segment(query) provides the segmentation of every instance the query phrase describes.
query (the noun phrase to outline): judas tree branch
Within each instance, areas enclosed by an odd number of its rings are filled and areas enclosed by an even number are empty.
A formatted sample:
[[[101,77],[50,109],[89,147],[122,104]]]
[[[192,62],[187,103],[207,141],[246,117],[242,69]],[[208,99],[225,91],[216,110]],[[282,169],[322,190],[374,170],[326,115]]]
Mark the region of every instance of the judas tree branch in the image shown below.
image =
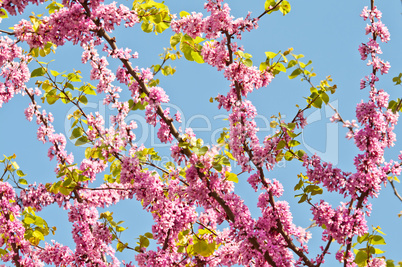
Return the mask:
[[[15,35],[15,33],[14,32],[10,32],[3,30],[0,29],[0,32],[3,33],[7,34],[8,35]]]
[[[390,181],[390,183],[393,189],[395,195],[401,202],[402,200],[402,198],[398,192],[395,186],[393,181]]]

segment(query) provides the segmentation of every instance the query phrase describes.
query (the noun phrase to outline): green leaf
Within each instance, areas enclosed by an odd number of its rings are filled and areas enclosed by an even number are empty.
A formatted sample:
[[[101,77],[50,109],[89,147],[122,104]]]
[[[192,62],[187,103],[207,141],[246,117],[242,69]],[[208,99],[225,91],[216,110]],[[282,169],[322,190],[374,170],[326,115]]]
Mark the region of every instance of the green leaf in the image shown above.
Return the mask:
[[[41,217],[37,216],[36,215],[34,224],[38,226],[39,227],[44,228],[46,225],[45,221],[44,221]]]
[[[176,45],[180,42],[182,35],[181,33],[177,34],[177,33],[170,38],[170,43],[171,47],[175,49]]]
[[[226,171],[225,174],[227,180],[237,183],[239,182],[238,176],[236,174],[232,173]]]
[[[298,203],[302,203],[307,200],[307,195],[305,194],[303,194],[301,198],[298,202]]]
[[[27,215],[29,216],[26,216],[23,220],[24,223],[29,225],[30,224],[34,223],[35,221],[35,219],[30,216],[32,215]]]
[[[316,108],[320,109],[322,106],[322,102],[321,98],[316,98],[314,102],[312,102],[312,106],[314,106]]]
[[[320,94],[321,99],[323,100],[325,104],[328,104],[329,100],[329,96],[324,92]]]
[[[200,52],[192,51],[191,50],[191,55],[195,62],[200,63],[198,64],[202,64],[205,63],[202,56],[201,56]]]
[[[289,79],[293,79],[300,75],[302,72],[302,70],[298,68],[299,69],[295,69],[291,74],[290,76],[289,74]]]
[[[116,250],[120,252],[124,252],[123,251],[128,245],[128,243],[124,244],[120,242],[118,242],[117,245]]]
[[[222,171],[222,165],[218,163],[213,163],[212,167],[219,172]]]
[[[206,146],[201,147],[198,151],[199,152],[195,154],[199,155],[203,155],[208,151],[208,147]]]
[[[294,186],[294,191],[296,191],[302,188],[303,184],[304,184],[303,180],[299,180],[298,184],[296,184],[295,188]]]
[[[82,136],[82,135],[84,132],[82,128],[78,127],[76,128],[72,131],[72,135],[71,135],[70,139],[75,139],[81,136]]]
[[[266,1],[264,6],[265,10],[270,10],[270,6],[272,8],[274,5],[275,7],[276,2],[275,0],[268,0]]]
[[[368,233],[364,234],[363,236],[359,236],[358,235],[357,240],[360,244],[365,241],[366,241],[369,235]]]
[[[304,57],[304,55],[302,54],[298,54],[300,55],[294,55],[295,59],[299,59]]]
[[[85,158],[89,159],[91,157],[92,153],[92,149],[89,147],[88,146],[85,150]]]
[[[293,154],[289,151],[288,150],[285,154],[285,156],[284,156],[286,161],[290,161],[294,158]]]
[[[78,139],[77,140],[75,144],[75,146],[80,146],[85,144],[89,142],[87,137],[86,136],[82,136]]]
[[[244,61],[244,65],[246,65],[248,67],[252,67],[253,65],[253,63],[251,59],[245,59]]]
[[[0,11],[0,18],[4,19],[9,17],[8,16],[8,15],[5,9],[3,8],[1,8]]]
[[[286,69],[285,66],[281,63],[277,63],[274,68],[276,70],[281,71],[286,73]]]
[[[148,239],[149,238],[143,237],[145,236],[140,236],[140,246],[143,247],[148,247],[150,243]]]
[[[144,21],[141,26],[141,28],[144,32],[148,33],[152,32],[153,28],[153,25],[146,21]]]
[[[39,77],[44,75],[45,73],[46,75],[46,69],[42,67],[38,68],[32,71],[31,74],[31,78],[35,77]]]
[[[224,152],[228,157],[229,159],[234,160],[235,160],[235,159],[231,153],[225,150]]]
[[[355,257],[355,258],[354,262],[360,266],[365,266],[366,262],[368,258],[368,257],[367,253],[359,250]]]
[[[191,37],[186,34],[187,35],[182,35],[180,42],[180,49],[183,53],[186,59],[190,61],[194,61],[193,57],[191,52],[195,50],[189,45],[194,45],[194,41]]]
[[[263,63],[260,63],[259,69],[260,71],[264,71],[268,68],[268,64],[265,62],[261,62]]]
[[[11,163],[14,169],[17,170],[20,168],[18,164],[14,161],[11,161]]]
[[[283,14],[284,16],[290,12],[291,11],[291,7],[288,1],[283,1],[279,8],[279,9]]]
[[[63,187],[68,187],[72,182],[73,181],[71,177],[70,177],[65,180],[64,181],[62,184]]]
[[[83,85],[85,86],[81,86],[78,90],[83,92],[88,95],[96,95],[96,93],[94,89],[91,86],[87,85]]]
[[[153,234],[148,232],[144,234],[147,238],[153,239]]]
[[[300,159],[302,159],[305,153],[303,150],[298,150],[296,153]]]
[[[386,267],[395,267],[394,260],[392,260],[388,259],[386,262]]]
[[[271,52],[267,51],[269,52],[265,52],[267,58],[273,59],[277,54],[278,53]]]
[[[375,245],[385,245],[386,243],[383,237],[378,235],[375,235],[371,237],[369,241],[370,244]]]
[[[287,69],[288,68],[290,68],[296,65],[297,63],[297,61],[295,60],[290,60],[288,63]]]
[[[60,187],[59,189],[60,193],[64,194],[62,195],[68,196],[70,194],[72,190],[64,187]]]
[[[23,177],[27,175],[23,173],[24,172],[20,170],[16,170],[18,171],[16,172],[19,177]]]
[[[294,147],[301,144],[300,143],[300,142],[296,140],[292,140],[289,142],[289,146],[292,147]]]
[[[395,82],[395,85],[398,85],[402,83],[401,77],[402,79],[402,74],[401,72],[398,76],[393,78],[392,81]]]
[[[278,144],[276,148],[276,150],[279,150],[285,147],[286,146],[286,142],[283,140],[281,140]]]
[[[386,252],[384,251],[383,251],[377,248],[374,248],[375,251],[374,254],[381,254]]]
[[[124,232],[122,231],[126,230],[126,228],[119,226],[117,226],[116,229],[117,232]]]
[[[36,230],[32,233],[32,237],[33,236],[41,240],[44,240],[44,236],[43,233],[37,230]]]
[[[213,254],[214,250],[215,247],[213,247],[209,246],[207,242],[204,240],[198,240],[198,242],[195,242],[193,246],[194,251],[195,253],[200,255],[204,257],[207,257]]]
[[[85,105],[88,103],[87,97],[85,95],[81,95],[79,98],[79,102],[80,102]]]
[[[61,74],[59,73],[58,72],[54,70],[50,70],[50,72],[53,76],[57,76]]]
[[[179,14],[181,18],[185,17],[190,15],[191,14],[185,11],[181,11]]]
[[[28,185],[28,184],[27,180],[26,180],[22,178],[18,180],[18,183],[22,185]]]

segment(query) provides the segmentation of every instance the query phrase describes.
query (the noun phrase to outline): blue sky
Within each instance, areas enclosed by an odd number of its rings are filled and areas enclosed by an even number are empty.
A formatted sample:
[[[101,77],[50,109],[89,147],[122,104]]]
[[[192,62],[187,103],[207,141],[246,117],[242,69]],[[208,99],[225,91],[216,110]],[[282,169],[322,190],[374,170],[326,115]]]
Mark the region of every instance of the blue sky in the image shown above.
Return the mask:
[[[360,43],[368,41],[364,30],[366,23],[359,16],[361,9],[371,1],[326,1],[312,0],[308,1],[290,1],[292,11],[285,17],[278,12],[262,18],[259,29],[243,35],[242,43],[246,52],[252,54],[255,66],[265,59],[265,51],[279,52],[293,46],[295,54],[305,54],[305,62],[311,59],[317,76],[313,82],[317,83],[330,74],[338,88],[337,93],[330,96],[344,119],[354,119],[355,104],[367,98],[368,91],[359,89],[359,80],[371,71],[360,58],[357,49]],[[171,63],[178,70],[172,77],[160,77],[162,86],[171,99],[171,110],[178,109],[182,111],[183,125],[192,127],[197,135],[210,144],[214,142],[217,131],[227,124],[223,119],[228,116],[225,111],[217,109],[216,103],[210,103],[208,98],[228,92],[228,84],[222,73],[205,64],[201,65],[183,59]],[[10,155],[16,153],[16,161],[27,175],[28,182],[56,182],[54,173],[55,163],[47,158],[48,144],[44,145],[36,139],[36,123],[26,121],[23,111],[28,105],[28,99],[18,96],[0,109],[0,154]],[[330,160],[343,170],[354,171],[353,158],[358,152],[353,143],[344,138],[346,131],[339,125],[329,124],[329,118],[333,113],[324,108],[320,111],[307,113],[310,124],[303,132],[302,148],[310,154],[318,153],[326,160]],[[279,112],[290,120],[296,113],[295,104],[305,105],[304,97],[309,95],[309,86],[297,79],[289,80],[285,74],[279,74],[267,88],[261,88],[250,96],[261,117],[257,121],[263,134],[271,134],[265,123]],[[401,2],[397,0],[377,1],[378,8],[383,12],[383,22],[391,31],[391,41],[387,44],[381,44],[382,58],[391,63],[390,73],[381,77],[379,86],[391,94],[391,100],[401,97],[401,88],[393,85],[392,78],[402,72],[401,36],[402,10]],[[380,248],[387,251],[385,257],[401,261],[399,243],[402,238],[400,227],[402,220],[397,215],[402,209],[401,202],[395,198],[389,185],[373,203],[374,209],[368,225],[380,225],[386,234],[387,245]],[[114,33],[119,47],[129,47],[139,53],[139,59],[132,63],[142,67],[147,67],[160,62],[158,55],[163,52],[163,47],[169,47],[170,29],[158,36],[141,32],[138,26],[134,29],[120,29]],[[266,176],[278,179],[285,187],[284,199],[290,202],[296,225],[308,227],[311,216],[307,205],[298,205],[294,195],[293,187],[297,182],[297,174],[305,170],[296,162],[285,162]],[[134,246],[136,236],[151,230],[151,216],[143,212],[139,204],[132,201],[126,201],[110,209],[114,211],[116,220],[125,220],[129,229],[123,233],[122,240]],[[57,49],[56,60],[49,67],[60,72],[79,69],[88,74],[88,67],[81,64],[81,48],[68,45]],[[53,205],[40,213],[50,226],[57,225],[56,237],[47,236],[47,241],[53,239],[65,244],[72,244],[66,212]],[[169,155],[168,148],[156,143],[156,131],[144,124],[144,113],[136,113],[131,116],[140,126],[136,134],[140,141],[144,141],[146,146],[156,145],[162,154]],[[248,10],[256,17],[263,12],[264,1],[242,1],[232,0],[229,4],[235,17],[245,17]],[[236,191],[243,197],[255,216],[259,214],[256,208],[257,195],[246,182],[248,175],[241,175]],[[202,0],[165,0],[172,13],[178,13],[182,10],[204,12]],[[65,118],[70,110],[69,106],[58,104],[51,107],[44,105],[45,109],[55,114],[55,131],[66,134]],[[313,229],[313,238],[310,242],[310,257],[315,257],[321,243],[319,229]],[[86,112],[101,111],[106,115],[111,114],[109,108],[101,109],[98,98],[90,99]],[[77,163],[82,159],[84,149],[74,147],[70,141],[66,150],[74,152]],[[398,142],[396,147],[387,151],[386,159],[396,158],[402,147]],[[13,18],[2,21],[0,28],[5,30],[17,21]],[[335,206],[341,199],[334,195],[328,195],[324,197]],[[134,255],[128,251],[118,257],[130,261]],[[110,60],[111,66],[117,68],[118,62]],[[396,126],[396,133],[402,134],[401,126]],[[32,12],[41,13],[40,9],[33,7]],[[328,266],[333,261],[334,255],[330,255]],[[340,247],[333,243],[332,252]],[[124,4],[131,5],[129,1],[120,1]],[[126,91],[122,96],[130,97]],[[397,185],[402,192],[402,186]]]

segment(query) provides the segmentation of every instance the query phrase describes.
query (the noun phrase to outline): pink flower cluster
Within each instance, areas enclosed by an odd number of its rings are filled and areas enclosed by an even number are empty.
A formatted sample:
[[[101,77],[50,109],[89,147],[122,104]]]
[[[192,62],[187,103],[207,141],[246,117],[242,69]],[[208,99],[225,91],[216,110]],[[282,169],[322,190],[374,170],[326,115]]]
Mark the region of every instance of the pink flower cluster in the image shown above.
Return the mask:
[[[216,1],[210,0],[205,4],[205,8],[211,15],[203,19],[203,14],[194,12],[190,15],[188,15],[178,20],[173,20],[171,24],[172,30],[178,33],[182,31],[187,34],[192,38],[201,37],[204,32],[207,39],[215,39],[221,36],[221,33],[227,33],[230,35],[235,35],[239,38],[241,38],[241,33],[247,30],[249,31],[257,27],[257,22],[250,19],[250,13],[245,19],[241,18],[235,20],[230,14],[230,9],[228,5],[221,0]]]
[[[59,207],[64,206],[65,209],[68,209],[70,206],[69,200],[71,196],[66,196],[60,193],[56,194],[51,193],[47,190],[45,185],[41,184],[37,185],[37,187],[36,183],[29,185],[29,187],[21,191],[19,199],[20,199],[24,207],[33,207],[36,211],[40,211],[47,206],[56,202],[58,203]]]
[[[0,76],[5,80],[0,82],[0,108],[2,107],[3,103],[7,103],[14,95],[26,89],[25,83],[29,80],[30,76],[30,72],[27,65],[28,57],[24,56],[21,48],[16,45],[15,42],[8,37],[0,36],[0,66],[2,66],[0,72]]]
[[[55,156],[58,163],[65,164],[71,164],[74,160],[72,153],[68,155],[66,149],[66,137],[62,134],[56,134],[52,123],[54,119],[51,113],[47,114],[46,110],[40,111],[39,110],[41,107],[33,100],[31,105],[25,110],[25,114],[28,120],[32,120],[33,113],[36,117],[36,122],[39,126],[37,133],[37,139],[44,143],[48,142],[52,144],[48,151],[48,157],[52,160]],[[28,91],[28,95],[33,99],[33,94]]]
[[[25,229],[20,220],[18,219],[21,215],[20,207],[16,202],[17,199],[14,191],[10,184],[0,181],[0,248],[4,246],[4,254],[0,257],[3,262],[13,261],[17,265],[17,261],[24,266],[34,266],[35,259],[28,256],[31,252],[30,242],[24,238]]]
[[[323,232],[322,237],[323,241],[328,241],[331,237],[335,239],[339,244],[346,244],[346,239],[355,236],[363,236],[368,230],[367,224],[364,213],[359,209],[352,209],[353,214],[349,208],[349,203],[343,203],[335,209],[332,208],[330,204],[321,200],[321,202],[316,204],[315,207],[311,207],[315,221],[320,227],[325,224],[325,228]]]
[[[251,93],[254,89],[258,89],[266,86],[270,83],[274,76],[270,73],[266,72],[261,73],[256,67],[248,67],[243,64],[235,62],[229,65],[225,70],[224,76],[230,81],[234,84],[235,83],[239,84],[241,88],[241,94],[246,97],[248,93]]]
[[[115,3],[107,5],[99,5],[95,6],[91,0],[92,8],[92,12],[89,17],[85,9],[82,4],[78,3],[71,4],[68,8],[63,8],[47,17],[43,17],[35,29],[32,23],[22,19],[20,23],[14,26],[14,30],[16,37],[26,42],[32,47],[43,47],[47,42],[51,42],[59,46],[64,45],[66,41],[70,41],[74,44],[85,44],[96,38],[96,31],[99,29],[110,31],[114,29],[115,25],[119,26],[123,19],[126,27],[132,27],[139,22],[137,15],[126,7],[121,5],[117,8]],[[95,24],[96,20],[99,25]]]
[[[37,5],[44,2],[44,0],[39,0],[41,1],[35,0],[25,0],[21,1],[13,0],[5,0],[0,3],[0,8],[4,8],[10,15],[17,15],[17,12],[21,14],[24,10],[26,6],[30,3],[36,4]]]
[[[105,262],[106,254],[112,258],[112,266],[116,267],[120,265],[120,263],[114,255],[115,251],[110,245],[112,236],[106,225],[98,221],[99,215],[96,208],[87,204],[78,202],[76,199],[68,214],[69,221],[73,224],[72,234],[74,241],[76,244],[76,249],[74,255],[74,260],[77,265],[98,266],[104,266],[106,261]]]
[[[378,44],[375,39],[379,36],[382,42],[388,42],[390,39],[390,34],[387,27],[381,22],[382,13],[375,6],[373,10],[369,10],[366,6],[362,12],[361,16],[365,20],[369,19],[371,23],[367,25],[366,30],[366,35],[371,33],[372,37],[365,45],[364,43],[359,46],[359,50],[362,60],[366,60],[368,55],[371,55],[371,60],[368,60],[367,66],[373,66],[373,74],[375,75],[376,71],[380,71],[382,75],[388,73],[390,66],[389,62],[385,62],[376,55],[379,54],[383,54]],[[361,87],[365,85],[363,81],[361,83]]]

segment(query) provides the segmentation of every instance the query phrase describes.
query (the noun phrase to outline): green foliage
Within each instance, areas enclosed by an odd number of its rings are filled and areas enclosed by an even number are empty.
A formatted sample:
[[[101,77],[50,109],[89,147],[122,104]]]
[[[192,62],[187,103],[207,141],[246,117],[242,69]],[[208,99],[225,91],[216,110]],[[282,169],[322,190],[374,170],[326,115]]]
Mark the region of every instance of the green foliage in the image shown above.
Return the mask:
[[[126,230],[129,229],[121,226],[121,224],[125,222],[123,221],[115,222],[113,216],[113,212],[107,211],[100,214],[99,220],[102,220],[105,227],[107,227],[112,236],[112,241],[117,240],[117,244],[116,249],[117,251],[121,252],[128,247],[128,243],[123,243],[120,239],[121,233]]]
[[[65,6],[53,0],[47,7],[46,5],[46,9],[48,9],[49,14],[53,14],[54,12],[58,11]]]
[[[177,35],[177,33],[171,37],[170,42],[171,45],[173,49],[176,49],[176,45],[179,44],[179,47],[185,58],[190,61],[194,61],[200,64],[204,63],[204,61],[201,55],[201,52],[202,46],[200,43],[204,41],[205,39],[198,37],[194,39],[189,36],[186,34],[178,33]]]
[[[149,239],[153,239],[153,234],[148,232],[143,235],[141,235],[137,238],[138,240],[138,242],[136,242],[137,246],[133,249],[138,252],[142,252],[143,247],[144,248],[147,248],[150,244],[150,243]]]
[[[220,244],[217,244],[214,238],[214,233],[210,230],[205,228],[203,229],[199,229],[197,233],[193,232],[188,229],[183,231],[178,234],[177,245],[179,253],[187,252],[188,255],[193,256],[197,256],[208,257],[214,253],[218,248]]]
[[[283,136],[284,134],[288,135],[291,139],[289,141],[281,140],[278,143],[275,149],[279,151],[278,152],[276,158],[277,161],[281,161],[283,158],[287,161],[291,161],[295,158],[302,161],[302,158],[305,153],[303,150],[293,150],[296,146],[300,145],[300,142],[294,139],[302,133],[294,133],[295,128],[296,124],[292,122],[290,123],[286,123],[282,122],[280,113],[278,116],[272,116],[271,118],[277,119],[270,122],[270,128],[280,128],[270,139],[276,137]]]
[[[228,172],[227,170],[225,173],[225,175],[226,179],[233,182],[238,183],[239,181],[238,176],[236,174]]]
[[[386,267],[401,267],[402,265],[402,261],[398,262],[397,265],[395,265],[394,260],[390,260],[390,259],[386,261]]]
[[[7,11],[3,8],[1,8],[0,11],[0,18],[3,19],[8,18],[8,16]]]
[[[49,228],[47,222],[41,217],[36,215],[34,209],[30,207],[25,207],[22,213],[22,223],[25,229],[24,238],[30,242],[33,246],[37,246],[41,240],[44,240],[44,237],[48,235],[51,231],[54,236],[56,229],[56,227]]]
[[[74,87],[72,83],[75,82],[81,82],[82,76],[80,75],[81,71],[75,69],[73,72],[66,74],[53,70],[48,69],[48,63],[36,61],[42,66],[32,71],[31,77],[46,77],[47,79],[43,81],[38,80],[35,84],[40,88],[41,87],[45,92],[41,99],[43,104],[46,100],[49,105],[52,105],[58,101],[59,99],[65,104],[72,102],[76,104],[80,103],[86,105],[88,102],[86,95],[97,95],[93,88],[96,88],[89,83],[83,83],[83,85],[79,87]],[[58,76],[66,78],[63,81],[59,82],[56,81]],[[73,93],[76,95],[75,97]]]
[[[171,20],[171,16],[168,7],[163,3],[165,2],[159,3],[152,0],[134,0],[133,5],[133,9],[137,14],[141,23],[142,21],[141,28],[146,33],[154,32],[156,34],[161,33],[168,28],[169,28]]]
[[[16,186],[21,188],[21,185],[28,185],[27,179],[22,178],[26,176],[26,175],[20,168],[16,161],[12,160],[16,158],[16,154],[12,154],[14,155],[8,156],[3,155],[4,159],[0,160],[0,163],[4,163],[4,170],[1,175],[0,177],[0,181],[5,181],[12,180]]]
[[[391,100],[388,105],[388,109],[391,109],[393,113],[394,113],[402,111],[402,100],[399,98],[396,99],[398,100]],[[400,73],[400,74],[392,79],[393,82],[395,82],[395,85],[402,85],[402,79],[401,81],[402,75],[402,73]]]
[[[266,0],[265,5],[265,9],[267,12],[269,14],[275,11],[280,11],[283,15],[284,16],[290,12],[291,8],[290,4],[288,1],[274,0]]]
[[[285,67],[285,64],[289,62],[288,61],[287,57],[293,49],[291,48],[290,48],[284,52],[278,51],[277,53],[269,51],[265,52],[266,57],[265,61],[260,63],[259,67],[260,71],[266,71],[270,72],[275,76],[281,72],[287,73],[286,72],[289,67]]]
[[[55,53],[55,49],[58,47],[56,45],[50,42],[47,42],[45,46],[42,48],[32,48],[30,52],[32,56],[36,58],[40,56],[42,57],[46,57],[48,55],[52,52]]]
[[[204,257],[208,257],[214,253],[214,251],[220,246],[214,240],[211,242],[212,233],[210,230],[203,228],[205,229],[199,229],[197,234],[193,234],[193,244],[187,246],[187,253],[190,255],[199,255]]]
[[[287,69],[294,68],[292,72],[289,76],[288,75],[289,79],[293,79],[301,75],[301,81],[307,81],[311,85],[310,92],[311,92],[310,96],[306,98],[308,104],[308,108],[311,106],[320,109],[323,103],[326,105],[329,103],[329,97],[327,93],[328,91],[332,94],[335,93],[337,86],[335,85],[331,85],[328,83],[333,81],[330,76],[327,76],[326,79],[321,81],[318,86],[313,86],[312,81],[311,83],[311,78],[317,76],[313,71],[313,67],[309,70],[306,68],[312,63],[311,59],[307,64],[299,60],[305,56],[301,54],[298,55],[290,53],[294,59],[290,60],[288,63]]]
[[[391,100],[388,104],[388,109],[391,109],[393,113],[399,112],[402,111],[402,101],[399,97],[395,102],[395,100]]]
[[[234,54],[237,56],[241,63],[242,63],[248,67],[252,67],[253,65],[252,59],[251,61],[252,56],[251,54],[245,53],[242,51],[238,51]]]
[[[356,255],[354,262],[360,267],[367,266],[368,262],[372,260],[375,254],[376,255],[382,254],[386,251],[384,251],[375,247],[377,245],[386,245],[384,238],[380,235],[386,235],[381,231],[381,227],[377,226],[378,227],[373,227],[372,233],[367,233],[362,236],[357,236],[357,242],[352,245],[354,254]],[[358,249],[353,248],[359,244],[364,244],[362,243],[366,243],[365,247]],[[387,266],[395,266],[391,260],[389,264],[387,260]],[[381,258],[386,258],[382,256]]]
[[[308,177],[300,173],[298,176],[299,180],[299,182],[295,185],[294,190],[295,191],[302,190],[303,192],[299,194],[298,194],[294,196],[300,198],[299,202],[297,203],[302,203],[306,201],[310,202],[312,200],[312,196],[316,195],[321,194],[323,193],[323,189],[316,184],[308,180]]]
[[[402,83],[402,79],[401,81],[402,75],[402,73],[399,73],[399,75],[393,78],[392,81],[395,82],[395,85],[401,85]]]

